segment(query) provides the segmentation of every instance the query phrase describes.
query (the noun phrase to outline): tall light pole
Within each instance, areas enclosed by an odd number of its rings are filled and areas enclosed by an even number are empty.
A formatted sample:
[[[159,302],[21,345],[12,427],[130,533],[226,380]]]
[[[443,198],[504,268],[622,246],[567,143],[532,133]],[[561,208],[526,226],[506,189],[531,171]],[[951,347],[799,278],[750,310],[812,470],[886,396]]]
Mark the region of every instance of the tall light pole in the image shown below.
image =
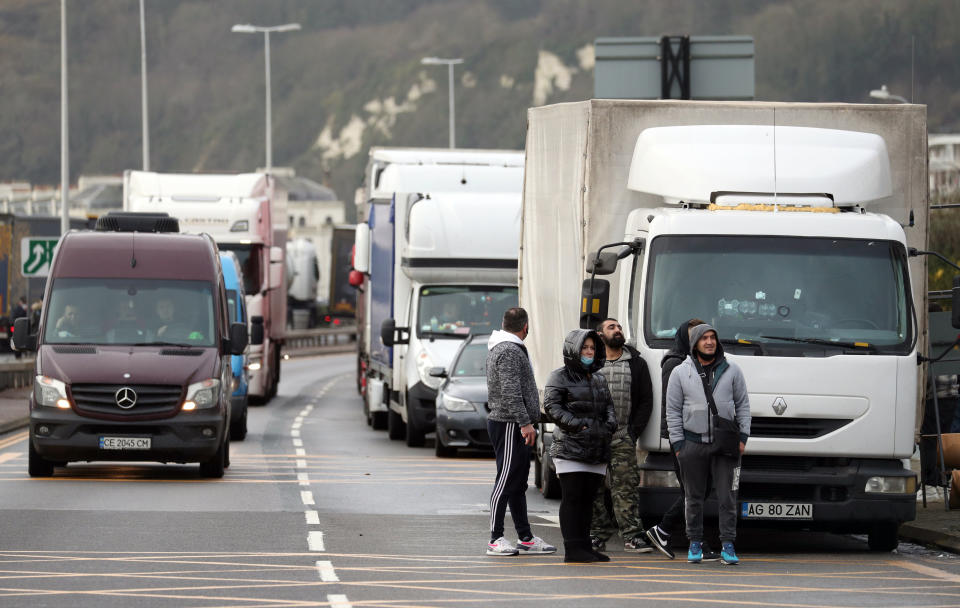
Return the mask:
[[[909,101],[902,96],[891,94],[888,89],[886,84],[883,84],[880,89],[871,90],[869,94],[871,98],[873,98],[888,101],[894,101],[898,103],[909,103]]]
[[[146,47],[145,24],[145,9],[144,4],[145,0],[140,0],[140,26],[141,48],[141,85],[142,107],[142,162],[144,171],[150,171],[149,141],[147,85],[147,62]]]
[[[265,132],[266,160],[265,166],[269,173],[272,169],[272,134],[271,101],[270,34],[274,32],[278,33],[298,30],[302,29],[299,23],[290,23],[281,25],[265,27],[246,24],[237,24],[233,26],[231,31],[235,33],[264,33],[265,63],[265,95],[266,119]]]
[[[458,58],[450,59],[446,58],[430,57],[421,58],[421,65],[448,65],[449,127],[449,148],[455,148],[455,112],[454,89],[454,65],[463,64],[463,58]]]
[[[69,140],[68,117],[67,37],[66,0],[61,0],[61,234],[66,234],[70,229],[69,214]]]

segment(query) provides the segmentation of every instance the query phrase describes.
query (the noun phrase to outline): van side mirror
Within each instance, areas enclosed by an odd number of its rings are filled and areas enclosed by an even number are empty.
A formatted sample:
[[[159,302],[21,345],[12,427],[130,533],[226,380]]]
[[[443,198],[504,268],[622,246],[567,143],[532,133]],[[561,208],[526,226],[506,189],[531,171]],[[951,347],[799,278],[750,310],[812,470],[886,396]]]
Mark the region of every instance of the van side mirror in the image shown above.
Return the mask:
[[[428,371],[428,375],[432,377],[443,378],[449,377],[445,368],[441,367],[431,367]]]
[[[14,348],[18,351],[32,351],[37,349],[37,335],[30,333],[30,320],[26,317],[22,317],[15,320],[14,324],[13,341]]]
[[[952,306],[951,323],[954,328],[960,329],[960,275],[958,275],[953,278],[952,299]]]
[[[409,328],[397,327],[394,319],[390,318],[383,321],[381,328],[381,340],[385,346],[390,347],[399,344],[407,344],[409,341]]]
[[[263,343],[264,335],[264,318],[260,315],[251,317],[251,328],[249,340],[249,344],[258,345]]]
[[[600,322],[607,318],[608,314],[610,285],[606,279],[585,279],[582,285],[582,296],[580,318],[580,329],[595,329]]]
[[[246,325],[242,323],[232,323],[230,327],[229,350],[231,355],[242,355],[248,344],[248,335]]]

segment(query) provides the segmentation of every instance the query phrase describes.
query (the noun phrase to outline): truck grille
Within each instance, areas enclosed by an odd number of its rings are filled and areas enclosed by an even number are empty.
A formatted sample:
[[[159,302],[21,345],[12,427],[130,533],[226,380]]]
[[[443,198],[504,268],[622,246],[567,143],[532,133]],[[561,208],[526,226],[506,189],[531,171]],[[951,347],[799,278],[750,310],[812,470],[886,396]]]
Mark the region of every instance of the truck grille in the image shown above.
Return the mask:
[[[777,438],[817,438],[832,432],[852,422],[852,419],[796,418],[764,417],[753,417],[751,423],[751,430],[750,435],[754,437]]]
[[[71,386],[71,391],[76,410],[81,414],[93,417],[110,419],[159,418],[172,415],[179,411],[182,394],[182,387],[175,385],[114,385],[92,384],[76,384]],[[136,401],[130,408],[122,408],[117,402],[117,393],[122,389],[130,389],[136,393]]]

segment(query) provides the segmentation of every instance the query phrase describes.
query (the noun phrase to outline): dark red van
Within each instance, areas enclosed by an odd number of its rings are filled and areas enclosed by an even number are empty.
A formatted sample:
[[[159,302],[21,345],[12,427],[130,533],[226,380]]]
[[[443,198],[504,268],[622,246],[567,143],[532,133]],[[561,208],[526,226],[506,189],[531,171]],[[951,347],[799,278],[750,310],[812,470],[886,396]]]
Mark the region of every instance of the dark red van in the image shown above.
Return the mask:
[[[242,353],[247,343],[246,326],[239,323],[230,325],[217,245],[208,235],[178,234],[178,221],[163,214],[111,213],[98,219],[97,231],[69,232],[60,241],[51,266],[39,330],[32,336],[26,323],[15,324],[14,342],[17,349],[37,349],[34,390],[30,399],[29,475],[46,476],[71,461],[124,461],[199,462],[202,475],[221,478],[229,462],[229,429],[231,382],[230,354]]]

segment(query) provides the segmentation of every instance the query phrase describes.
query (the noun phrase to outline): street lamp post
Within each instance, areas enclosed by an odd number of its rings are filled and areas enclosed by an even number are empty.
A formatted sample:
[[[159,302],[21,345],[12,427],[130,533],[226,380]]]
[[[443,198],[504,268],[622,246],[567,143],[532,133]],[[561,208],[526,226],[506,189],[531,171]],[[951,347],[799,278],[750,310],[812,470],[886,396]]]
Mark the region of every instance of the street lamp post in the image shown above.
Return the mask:
[[[66,0],[61,0],[61,234],[66,234],[70,229],[69,214],[69,134],[68,111],[67,34],[67,20]]]
[[[146,37],[145,32],[145,13],[144,0],[140,0],[140,25],[141,47],[141,77],[142,115],[142,162],[144,171],[150,171],[149,140],[148,113],[148,103],[147,94],[148,90],[147,81]]]
[[[300,30],[302,26],[298,23],[290,23],[281,25],[265,27],[246,24],[237,24],[232,27],[231,31],[235,33],[264,33],[265,63],[265,110],[266,114],[265,127],[266,165],[267,172],[272,171],[272,133],[271,100],[270,35],[273,31],[277,33]]]
[[[871,90],[869,94],[871,98],[873,98],[888,101],[894,101],[898,103],[909,103],[909,101],[902,96],[891,94],[888,89],[886,84],[883,84],[880,89]]]
[[[449,123],[449,148],[455,148],[455,112],[454,89],[454,65],[463,64],[463,58],[458,58],[450,59],[434,57],[426,57],[421,59],[421,65],[448,65],[448,79]]]

